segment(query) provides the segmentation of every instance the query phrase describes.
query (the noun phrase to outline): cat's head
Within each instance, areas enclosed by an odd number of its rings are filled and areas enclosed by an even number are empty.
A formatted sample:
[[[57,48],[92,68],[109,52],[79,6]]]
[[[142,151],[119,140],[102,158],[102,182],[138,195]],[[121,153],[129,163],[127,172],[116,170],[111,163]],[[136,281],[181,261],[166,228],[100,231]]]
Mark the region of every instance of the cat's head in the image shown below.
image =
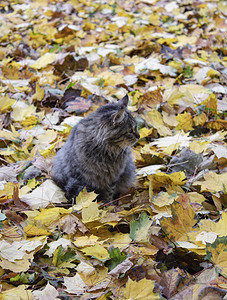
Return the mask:
[[[137,125],[136,121],[132,115],[127,109],[128,101],[128,97],[126,94],[121,100],[116,103],[110,103],[104,106],[99,108],[97,112],[99,114],[101,122],[100,121],[99,131],[106,142],[108,142],[110,145],[117,146],[124,148],[128,146],[132,146],[138,141],[139,137],[139,133],[137,129]]]

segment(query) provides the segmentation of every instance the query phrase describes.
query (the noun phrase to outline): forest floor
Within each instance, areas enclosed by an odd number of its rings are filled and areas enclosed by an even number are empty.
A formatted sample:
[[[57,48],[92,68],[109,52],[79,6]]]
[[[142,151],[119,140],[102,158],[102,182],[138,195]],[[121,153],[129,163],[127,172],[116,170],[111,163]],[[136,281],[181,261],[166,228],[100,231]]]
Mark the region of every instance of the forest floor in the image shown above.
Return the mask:
[[[67,0],[63,1],[47,0],[2,0],[0,4],[0,92],[0,282],[0,299],[84,299],[151,299],[224,299],[227,289],[227,175],[226,170],[227,156],[226,139],[227,83],[226,21],[227,10],[226,1],[174,1],[140,0],[136,1],[96,0]],[[114,202],[107,205],[95,201],[96,193],[81,192],[73,206],[67,206],[64,194],[51,180],[51,167],[55,154],[64,143],[71,129],[80,119],[106,103],[122,98],[126,93],[130,96],[129,108],[137,121],[141,139],[132,150],[137,168],[137,179],[134,188]]]

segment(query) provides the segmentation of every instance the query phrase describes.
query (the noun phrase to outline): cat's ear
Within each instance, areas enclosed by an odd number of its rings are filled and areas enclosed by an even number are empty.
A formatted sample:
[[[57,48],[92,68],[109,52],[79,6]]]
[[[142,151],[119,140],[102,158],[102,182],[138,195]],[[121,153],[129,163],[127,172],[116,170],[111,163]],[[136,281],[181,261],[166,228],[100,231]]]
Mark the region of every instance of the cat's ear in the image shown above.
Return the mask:
[[[113,115],[113,120],[112,118],[113,125],[114,125],[121,122],[124,118],[125,108],[122,108],[122,109]]]
[[[118,104],[126,108],[128,104],[129,99],[127,93],[119,102],[118,100]]]
[[[124,116],[125,110],[128,104],[129,99],[128,96],[129,95],[125,95],[122,99],[118,101],[118,103],[121,109],[116,113],[114,115],[112,121],[113,121],[113,125],[117,124],[115,123],[120,123],[124,118]]]

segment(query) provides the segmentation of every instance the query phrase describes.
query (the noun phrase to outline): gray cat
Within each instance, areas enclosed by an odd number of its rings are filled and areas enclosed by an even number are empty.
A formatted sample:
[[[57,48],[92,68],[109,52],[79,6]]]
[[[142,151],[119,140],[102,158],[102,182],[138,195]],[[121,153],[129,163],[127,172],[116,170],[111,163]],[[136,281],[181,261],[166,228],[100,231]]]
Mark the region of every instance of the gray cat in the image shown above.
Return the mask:
[[[136,121],[127,109],[128,99],[127,95],[116,103],[110,103],[99,108],[87,117],[81,120],[72,130],[66,142],[56,155],[53,166],[53,178],[57,185],[65,191],[68,199],[76,197],[85,186],[88,191],[94,191],[99,194],[98,199],[106,203],[110,202],[121,194],[126,192],[133,184],[135,176],[135,166],[131,156],[131,147],[136,143],[139,138]]]

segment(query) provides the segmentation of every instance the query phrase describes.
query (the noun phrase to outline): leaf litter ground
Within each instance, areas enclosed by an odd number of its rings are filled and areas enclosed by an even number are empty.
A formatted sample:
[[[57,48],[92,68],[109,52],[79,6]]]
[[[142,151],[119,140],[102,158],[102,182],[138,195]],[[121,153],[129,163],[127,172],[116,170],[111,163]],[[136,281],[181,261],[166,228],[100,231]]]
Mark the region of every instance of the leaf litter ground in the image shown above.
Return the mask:
[[[154,0],[128,1],[92,1],[88,0],[54,1],[1,1],[0,46],[1,71],[0,76],[0,158],[1,162],[0,175],[0,259],[1,299],[70,299],[185,299],[221,299],[226,295],[227,281],[227,230],[226,119],[226,57],[225,38],[227,9],[225,1],[158,1]],[[109,101],[116,101],[128,92],[130,100],[130,109],[136,118],[141,138],[133,150],[137,171],[135,187],[116,201],[107,205],[95,202],[96,194],[82,191],[72,206],[68,206],[63,192],[51,180],[51,166],[55,154],[65,141],[72,127],[83,117]]]

